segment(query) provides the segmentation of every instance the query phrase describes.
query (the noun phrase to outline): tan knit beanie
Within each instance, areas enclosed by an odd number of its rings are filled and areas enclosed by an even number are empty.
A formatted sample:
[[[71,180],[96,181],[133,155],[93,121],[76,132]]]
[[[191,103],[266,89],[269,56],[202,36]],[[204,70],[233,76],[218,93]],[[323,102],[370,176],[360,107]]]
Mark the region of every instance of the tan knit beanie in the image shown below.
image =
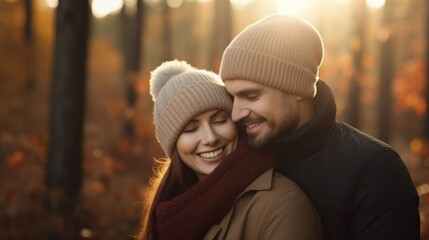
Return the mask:
[[[218,75],[208,71],[195,69],[190,65],[183,61],[174,60],[165,62],[151,72],[150,87],[150,93],[154,102],[154,107],[153,111],[156,136],[161,146],[166,154],[171,157],[175,148],[176,141],[186,124],[194,117],[204,112],[214,109],[221,109],[229,113],[232,111],[232,102],[225,89],[224,84]]]
[[[307,97],[314,97],[316,93],[316,83],[318,79],[318,70],[323,58],[323,45],[321,37],[315,28],[308,22],[298,17],[290,15],[270,15],[245,28],[240,34],[236,36],[224,52],[220,69],[220,76],[224,81],[236,79],[250,80],[270,87],[282,90],[285,92]]]

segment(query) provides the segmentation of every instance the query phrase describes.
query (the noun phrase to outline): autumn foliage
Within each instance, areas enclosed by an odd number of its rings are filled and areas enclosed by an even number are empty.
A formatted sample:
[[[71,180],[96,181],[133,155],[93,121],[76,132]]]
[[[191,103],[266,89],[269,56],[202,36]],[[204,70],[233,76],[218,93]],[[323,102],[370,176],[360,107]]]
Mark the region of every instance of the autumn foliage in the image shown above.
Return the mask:
[[[66,232],[70,226],[83,239],[129,239],[138,229],[143,197],[152,169],[153,159],[165,157],[154,135],[154,127],[152,121],[152,100],[148,93],[150,71],[162,62],[167,41],[164,37],[165,13],[160,6],[148,6],[145,27],[142,40],[142,69],[138,72],[124,72],[124,62],[120,41],[120,26],[117,14],[102,19],[92,19],[88,61],[88,73],[83,148],[83,183],[77,206],[68,213],[71,217],[66,221],[48,211],[46,201],[58,198],[58,192],[49,192],[45,184],[45,173],[49,140],[49,101],[51,85],[54,25],[54,11],[41,4],[34,4],[33,26],[34,36],[31,42],[25,42],[23,31],[25,19],[23,12],[25,1],[19,0],[0,1],[0,221],[1,239],[49,239],[53,229]],[[420,194],[422,225],[422,239],[429,239],[429,185],[429,140],[421,137],[421,131],[426,113],[425,87],[428,82],[424,53],[427,41],[422,30],[424,14],[422,10],[427,1],[415,0],[404,6],[405,2],[398,3],[394,18],[394,64],[392,84],[392,138],[389,143],[397,149],[409,168]],[[360,116],[362,122],[361,129],[377,137],[376,123],[378,118],[379,76],[381,35],[385,36],[385,31],[379,24],[380,12],[375,11],[368,14],[364,42],[359,42],[350,30],[355,22],[349,15],[352,10],[332,4],[332,8],[304,15],[317,24],[325,44],[325,56],[319,76],[332,87],[336,97],[339,120],[346,119],[348,97],[353,90],[349,80],[358,73],[358,85],[362,91],[359,101],[363,110]],[[197,8],[198,1],[188,1],[190,8],[170,10],[170,16],[172,46],[170,56],[216,72],[220,63],[220,53],[211,52],[214,39],[211,29],[213,13],[207,5]],[[273,1],[262,0],[241,11],[236,10],[234,17],[234,35],[246,25],[268,12],[267,1],[271,7]],[[137,102],[131,108],[126,101],[126,89],[130,85],[137,94]],[[353,54],[357,47],[362,52],[362,71],[356,72]],[[131,137],[124,133],[124,122],[130,122],[134,127],[135,135]]]

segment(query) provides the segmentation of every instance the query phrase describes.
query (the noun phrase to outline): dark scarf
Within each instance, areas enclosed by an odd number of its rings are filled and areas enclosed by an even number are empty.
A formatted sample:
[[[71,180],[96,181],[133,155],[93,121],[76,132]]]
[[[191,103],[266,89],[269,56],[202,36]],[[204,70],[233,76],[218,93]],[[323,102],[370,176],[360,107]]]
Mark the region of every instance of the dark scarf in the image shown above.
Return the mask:
[[[282,159],[280,165],[293,164],[293,161],[298,161],[313,154],[319,150],[326,142],[331,135],[336,125],[336,107],[333,94],[327,84],[320,79],[317,84],[317,94],[313,100],[313,104],[316,112],[313,118],[294,132],[286,134],[274,142],[273,147],[275,151],[282,156]],[[285,162],[284,159],[287,155],[288,162]],[[288,167],[283,166],[286,170]]]
[[[267,152],[261,152],[250,149],[244,137],[238,144],[237,148],[229,155],[222,162],[211,174],[193,186],[182,194],[168,201],[161,202],[155,207],[156,221],[156,227],[159,239],[182,239],[187,240],[198,239],[202,239],[212,225],[219,223],[232,207],[234,201],[239,194],[259,176],[267,170],[273,168],[276,161],[272,154]]]

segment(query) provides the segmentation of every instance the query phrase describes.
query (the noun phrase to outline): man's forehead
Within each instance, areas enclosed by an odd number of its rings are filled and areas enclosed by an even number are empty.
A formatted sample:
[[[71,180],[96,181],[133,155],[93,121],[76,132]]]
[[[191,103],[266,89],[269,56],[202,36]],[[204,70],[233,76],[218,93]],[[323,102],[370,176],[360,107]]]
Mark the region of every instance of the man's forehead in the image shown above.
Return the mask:
[[[236,88],[253,87],[260,87],[258,88],[267,87],[264,85],[251,80],[243,79],[232,79],[230,80],[226,80],[225,82],[225,86],[228,86],[232,88]]]
[[[230,94],[235,94],[239,92],[248,91],[258,91],[267,87],[268,86],[266,86],[250,80],[240,79],[234,79],[232,80],[226,80],[225,82],[225,86],[227,90]]]

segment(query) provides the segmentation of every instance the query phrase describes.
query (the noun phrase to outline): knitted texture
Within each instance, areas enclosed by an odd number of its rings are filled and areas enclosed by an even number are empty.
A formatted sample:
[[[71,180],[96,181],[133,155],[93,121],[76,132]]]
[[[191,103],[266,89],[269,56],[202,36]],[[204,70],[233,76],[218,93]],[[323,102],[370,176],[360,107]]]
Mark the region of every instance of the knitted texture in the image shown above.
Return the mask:
[[[318,70],[323,58],[323,45],[322,40],[318,32],[311,24],[304,20],[295,16],[278,14],[266,17],[247,27],[238,35],[233,40],[225,50],[222,59],[220,70],[220,76],[224,81],[238,79],[249,80],[290,93],[306,97],[314,97],[316,93],[316,83],[318,79]]]
[[[153,113],[156,136],[161,146],[166,154],[171,157],[174,150],[176,141],[185,125],[196,116],[207,111],[214,109],[220,109],[230,113],[232,109],[232,102],[225,89],[224,84],[217,74],[208,71],[196,69],[183,61],[174,60],[162,64],[151,73],[150,86],[150,92],[154,101],[154,106]]]
[[[243,137],[239,142],[236,149],[224,159],[220,165],[208,176],[193,186],[182,194],[170,200],[161,202],[155,207],[156,219],[156,227],[159,240],[168,240],[172,239],[181,240],[198,240],[202,239],[212,225],[219,223],[233,206],[234,201],[240,193],[244,191],[255,179],[267,170],[275,167],[276,161],[274,154],[268,151],[264,152],[253,150],[247,145],[247,140]]]

